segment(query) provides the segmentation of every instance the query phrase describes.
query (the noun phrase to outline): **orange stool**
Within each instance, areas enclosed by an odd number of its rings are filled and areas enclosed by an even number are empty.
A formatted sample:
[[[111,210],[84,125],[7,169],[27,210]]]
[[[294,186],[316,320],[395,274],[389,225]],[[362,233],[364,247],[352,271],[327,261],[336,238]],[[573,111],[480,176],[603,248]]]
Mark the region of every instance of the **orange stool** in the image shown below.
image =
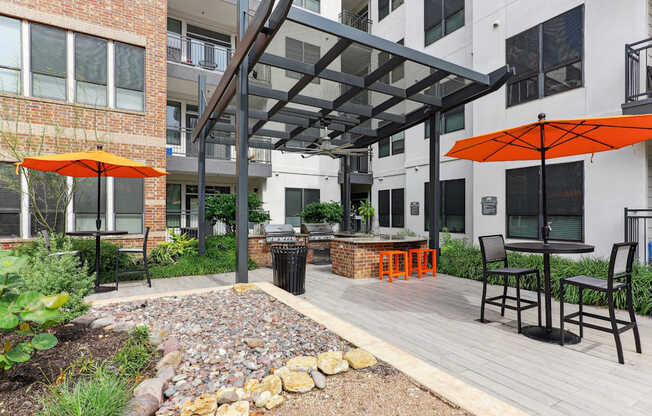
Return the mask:
[[[417,273],[417,277],[420,278],[428,272],[432,272],[432,276],[436,276],[436,250],[428,248],[422,248],[418,249],[409,249],[408,274],[411,275],[416,269]],[[430,252],[432,259],[432,267],[428,268],[428,255]],[[413,266],[413,258],[415,254],[417,258],[416,265],[417,267]]]
[[[381,251],[379,257],[379,279],[382,280],[385,273],[389,276],[389,281],[392,282],[394,276],[405,276],[405,280],[408,280],[408,253],[404,251],[392,250],[390,251]],[[388,257],[388,268],[386,271],[383,267],[383,257]],[[400,257],[403,257],[404,270],[400,271]]]

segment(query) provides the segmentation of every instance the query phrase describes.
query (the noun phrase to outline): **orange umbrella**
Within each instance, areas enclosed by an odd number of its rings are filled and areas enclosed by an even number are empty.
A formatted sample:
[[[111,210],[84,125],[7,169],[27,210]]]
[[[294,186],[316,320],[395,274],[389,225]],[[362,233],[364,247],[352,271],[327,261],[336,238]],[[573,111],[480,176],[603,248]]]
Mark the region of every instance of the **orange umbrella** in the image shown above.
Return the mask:
[[[540,205],[542,209],[543,239],[546,244],[548,240],[549,228],[546,213],[546,191],[545,187],[546,159],[612,150],[635,144],[652,138],[652,115],[643,115],[621,116],[549,121],[545,120],[545,114],[539,114],[537,122],[457,141],[446,156],[482,162],[502,161],[541,160],[541,170]]]
[[[97,150],[85,152],[77,152],[25,158],[22,162],[16,163],[16,170],[21,167],[48,172],[54,172],[65,176],[78,177],[98,177],[97,201],[96,238],[96,288],[99,288],[99,254],[101,221],[100,216],[101,194],[101,177],[143,178],[150,177],[158,177],[168,175],[165,171],[153,168],[141,163],[103,151],[102,146],[98,145]]]

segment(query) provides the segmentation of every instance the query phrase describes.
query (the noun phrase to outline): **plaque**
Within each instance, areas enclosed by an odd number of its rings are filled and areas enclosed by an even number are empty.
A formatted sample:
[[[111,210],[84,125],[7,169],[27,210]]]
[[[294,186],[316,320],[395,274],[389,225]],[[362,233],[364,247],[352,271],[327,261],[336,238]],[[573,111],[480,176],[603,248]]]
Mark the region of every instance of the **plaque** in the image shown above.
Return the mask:
[[[493,196],[486,196],[481,198],[482,214],[483,215],[496,215],[497,213],[497,197]]]
[[[418,216],[419,214],[419,202],[417,201],[412,201],[410,204],[410,214],[413,216]]]

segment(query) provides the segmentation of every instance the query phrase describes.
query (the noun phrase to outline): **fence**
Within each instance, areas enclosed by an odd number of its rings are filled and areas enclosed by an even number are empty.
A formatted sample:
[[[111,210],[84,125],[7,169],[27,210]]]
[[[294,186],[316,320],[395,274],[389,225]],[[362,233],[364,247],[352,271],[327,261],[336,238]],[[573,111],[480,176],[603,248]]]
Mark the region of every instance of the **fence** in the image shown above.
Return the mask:
[[[652,66],[650,65],[652,49],[652,37],[635,43],[625,45],[626,68],[625,79],[625,96],[626,102],[638,101],[642,99],[647,99],[652,98]]]
[[[647,249],[649,230],[652,218],[652,209],[634,209],[624,208],[624,241],[634,241],[638,243],[636,255],[640,262],[650,262],[647,253]]]
[[[171,237],[169,231],[179,234],[185,234],[191,238],[198,238],[199,228],[199,218],[197,209],[191,210],[166,210],[166,220],[167,226],[166,237],[166,241],[170,241]],[[207,236],[218,235],[225,235],[229,231],[227,225],[222,222],[218,222],[214,225],[207,228]],[[263,234],[263,230],[264,224],[257,224],[249,223],[248,235],[259,235]],[[268,211],[263,211],[268,214]]]

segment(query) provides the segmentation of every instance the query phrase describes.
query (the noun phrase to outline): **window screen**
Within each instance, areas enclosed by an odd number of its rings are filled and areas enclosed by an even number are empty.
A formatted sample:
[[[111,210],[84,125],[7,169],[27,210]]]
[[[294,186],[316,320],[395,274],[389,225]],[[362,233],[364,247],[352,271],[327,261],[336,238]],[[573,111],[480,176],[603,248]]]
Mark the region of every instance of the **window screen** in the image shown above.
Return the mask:
[[[145,49],[143,48],[116,42],[115,45],[115,73],[116,95],[116,107],[129,110],[144,111],[144,97],[145,77],[144,73],[145,65]]]
[[[141,178],[115,178],[114,187],[115,221],[115,229],[119,231],[126,231],[139,234],[143,232],[144,212],[144,180]]]
[[[67,96],[66,86],[67,66],[67,52],[66,31],[55,27],[31,23],[31,60],[32,82],[32,92],[35,97],[39,97],[65,100]]]
[[[391,189],[391,228],[400,228],[404,227],[404,189]]]
[[[378,191],[378,195],[379,227],[390,227],[390,190],[383,190]]]
[[[16,175],[14,166],[7,163],[0,163],[0,237],[16,237],[20,236],[20,202],[21,198],[20,187],[20,176]]]
[[[76,89],[76,101],[80,103],[103,106],[107,106],[107,40],[91,36],[80,34],[75,34],[75,69]]]
[[[21,91],[21,86],[20,77],[22,64],[21,51],[21,20],[0,16],[0,91],[19,94]]]
[[[96,230],[97,206],[98,199],[97,194],[97,178],[76,178],[75,183],[73,201],[73,208],[75,215],[75,231],[89,231]],[[101,184],[100,189],[101,193],[100,206],[100,217],[102,221],[102,230],[106,230],[106,178],[101,178]]]

